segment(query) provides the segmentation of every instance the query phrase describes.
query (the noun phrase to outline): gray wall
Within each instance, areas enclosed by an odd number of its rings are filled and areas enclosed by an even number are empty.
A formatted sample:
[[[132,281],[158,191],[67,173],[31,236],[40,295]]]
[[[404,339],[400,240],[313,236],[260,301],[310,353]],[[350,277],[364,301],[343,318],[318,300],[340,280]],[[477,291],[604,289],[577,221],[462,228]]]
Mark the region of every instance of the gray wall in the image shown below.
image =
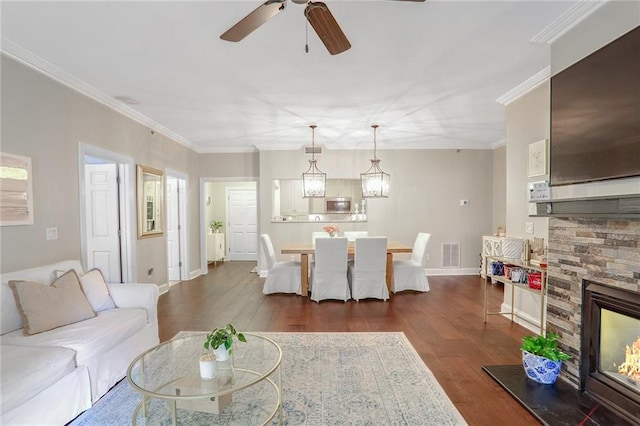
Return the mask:
[[[532,178],[528,178],[528,145],[544,139],[548,140],[550,131],[549,111],[550,93],[550,84],[547,82],[509,104],[506,109],[506,132],[507,136],[506,159],[506,195],[507,199],[506,224],[507,235],[531,239],[535,236],[545,238],[545,245],[548,240],[548,218],[529,218],[528,187],[528,182],[547,180],[548,176],[539,176]],[[517,290],[514,303],[516,308],[522,314],[529,317],[532,321],[539,322],[540,310],[540,297],[531,293]],[[504,304],[510,305],[512,286],[505,286]],[[532,222],[534,226],[534,234],[525,234],[525,222]]]
[[[550,137],[550,84],[547,82],[508,105],[506,111],[507,148],[506,155],[507,209],[507,235],[532,238],[533,236],[545,238],[545,244],[549,239],[549,231],[548,218],[528,218],[527,182],[549,179],[547,176],[527,178],[527,166],[528,144]],[[551,45],[551,64],[552,76],[637,26],[640,25],[640,2],[609,1]],[[585,184],[554,187],[551,192],[554,198],[580,197],[630,193],[637,193],[640,186],[640,178],[633,178]],[[517,292],[516,306],[522,313],[537,317],[540,306],[538,298],[530,294],[519,296]],[[523,225],[527,222],[534,222],[535,235],[525,234]],[[505,302],[510,300],[510,290],[505,289]]]
[[[189,249],[192,267],[200,264],[198,196],[198,181],[199,161],[196,153],[157,133],[152,135],[148,128],[84,96],[21,64],[2,55],[2,147],[2,151],[31,157],[33,173],[34,209],[35,224],[26,226],[1,227],[1,260],[0,271],[4,272],[42,265],[68,259],[81,259],[78,175],[78,144],[84,143],[134,158],[137,163],[161,169],[169,168],[188,175]],[[162,284],[167,282],[166,238],[162,236],[135,241],[135,281]],[[45,228],[58,227],[58,240],[45,241]],[[147,279],[145,270],[154,268],[154,275]]]
[[[506,227],[506,144],[493,150],[493,204],[492,227],[492,231],[493,233],[497,232],[498,227]]]
[[[391,174],[390,198],[386,199],[368,199],[368,221],[364,223],[340,223],[341,230],[367,230],[370,235],[385,235],[390,239],[412,245],[418,232],[428,232],[433,235],[428,248],[430,258],[426,267],[435,271],[442,267],[441,244],[445,242],[459,242],[461,249],[461,267],[478,271],[482,235],[491,232],[492,224],[493,152],[488,150],[382,150],[378,153],[382,170]],[[261,151],[260,156],[260,204],[263,211],[260,217],[260,232],[270,234],[277,253],[284,244],[310,240],[312,231],[321,231],[322,225],[313,223],[272,223],[271,180],[277,178],[300,178],[302,172],[306,170],[308,157],[301,151]],[[326,150],[318,159],[318,167],[327,174],[328,178],[356,178],[370,166],[371,151],[343,150]],[[460,207],[459,203],[462,198],[470,201],[468,206]],[[290,259],[279,254],[281,261]]]

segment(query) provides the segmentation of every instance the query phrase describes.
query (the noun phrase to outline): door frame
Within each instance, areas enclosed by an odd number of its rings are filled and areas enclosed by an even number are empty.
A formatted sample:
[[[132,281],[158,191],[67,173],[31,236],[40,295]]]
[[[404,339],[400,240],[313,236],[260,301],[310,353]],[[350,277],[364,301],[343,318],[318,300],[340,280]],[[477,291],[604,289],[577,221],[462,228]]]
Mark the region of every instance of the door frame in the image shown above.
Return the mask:
[[[136,234],[135,183],[135,163],[134,158],[84,143],[78,142],[78,185],[80,216],[80,239],[83,268],[88,265],[87,252],[87,240],[86,229],[87,221],[85,207],[87,200],[85,189],[85,157],[88,156],[100,158],[118,165],[122,173],[119,189],[119,210],[121,235],[120,239],[121,245],[121,261],[122,279],[124,283],[131,282],[134,276],[135,266],[135,238]]]
[[[179,194],[178,201],[179,227],[180,225],[179,240],[179,250],[181,254],[182,267],[180,269],[180,280],[185,281],[189,279],[189,265],[190,265],[188,249],[189,220],[187,213],[187,202],[188,196],[187,192],[188,184],[188,175],[171,169],[166,169],[165,172],[166,177],[170,177],[178,179]],[[168,264],[168,250],[167,253],[167,266]]]
[[[208,266],[206,256],[206,235],[208,226],[205,222],[206,211],[205,188],[206,183],[215,182],[226,182],[230,183],[241,182],[256,182],[257,205],[258,227],[258,236],[260,233],[260,184],[259,177],[201,177],[199,186],[200,206],[200,255],[201,262],[200,275],[208,275]]]

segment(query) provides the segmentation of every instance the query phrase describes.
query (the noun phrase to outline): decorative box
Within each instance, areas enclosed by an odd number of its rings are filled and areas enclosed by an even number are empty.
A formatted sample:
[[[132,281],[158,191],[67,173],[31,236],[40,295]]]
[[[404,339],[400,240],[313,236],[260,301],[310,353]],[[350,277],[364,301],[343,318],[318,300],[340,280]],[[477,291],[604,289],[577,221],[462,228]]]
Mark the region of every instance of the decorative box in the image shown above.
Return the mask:
[[[504,275],[504,266],[502,262],[492,262],[491,265],[491,274],[493,275],[500,276]]]
[[[527,279],[528,285],[530,288],[537,289],[541,289],[541,283],[542,273],[540,272],[529,272],[527,275]]]
[[[507,258],[511,258],[520,259],[523,252],[524,240],[521,238],[506,237],[502,239],[502,256]]]

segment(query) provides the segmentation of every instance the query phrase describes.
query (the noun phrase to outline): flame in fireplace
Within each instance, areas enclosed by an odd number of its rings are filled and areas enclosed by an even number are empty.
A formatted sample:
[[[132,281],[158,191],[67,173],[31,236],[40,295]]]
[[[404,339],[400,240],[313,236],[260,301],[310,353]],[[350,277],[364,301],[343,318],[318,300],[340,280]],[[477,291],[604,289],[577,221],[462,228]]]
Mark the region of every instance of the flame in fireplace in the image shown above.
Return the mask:
[[[640,336],[636,341],[632,343],[632,346],[626,345],[625,356],[625,360],[618,368],[618,373],[625,375],[634,379],[635,380],[640,380]]]

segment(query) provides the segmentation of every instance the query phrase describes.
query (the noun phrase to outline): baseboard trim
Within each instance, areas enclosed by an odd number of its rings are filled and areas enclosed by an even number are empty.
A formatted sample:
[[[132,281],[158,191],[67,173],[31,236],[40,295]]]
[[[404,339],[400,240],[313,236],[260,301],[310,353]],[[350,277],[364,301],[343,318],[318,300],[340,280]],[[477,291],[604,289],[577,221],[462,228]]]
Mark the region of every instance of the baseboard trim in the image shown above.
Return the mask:
[[[445,276],[466,275],[479,275],[479,268],[427,268],[426,271],[427,276]]]
[[[540,319],[518,309],[516,309],[515,312],[519,316],[514,316],[514,322],[526,328],[535,333],[540,333]],[[501,303],[501,312],[511,312],[511,306],[506,303]],[[503,314],[504,317],[510,320],[512,316],[509,314]]]
[[[165,283],[158,285],[159,290],[159,294],[163,294],[169,291],[169,287],[170,287],[168,282],[166,283]]]

